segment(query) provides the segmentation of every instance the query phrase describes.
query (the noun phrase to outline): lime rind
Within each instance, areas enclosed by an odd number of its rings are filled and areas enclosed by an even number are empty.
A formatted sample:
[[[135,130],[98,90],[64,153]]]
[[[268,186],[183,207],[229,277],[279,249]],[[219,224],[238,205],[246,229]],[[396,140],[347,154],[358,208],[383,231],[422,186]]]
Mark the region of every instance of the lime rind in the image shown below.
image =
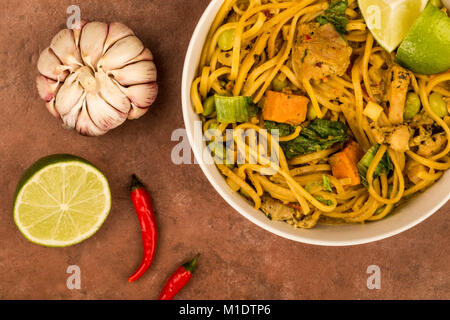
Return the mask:
[[[416,73],[427,75],[441,73],[450,69],[450,19],[447,14],[430,3],[419,18],[415,22],[411,28],[407,36],[398,49],[395,59],[396,62]]]
[[[380,46],[389,52],[393,52],[400,44],[406,36],[410,28],[415,20],[420,14],[426,6],[429,0],[358,0],[358,4],[368,28]]]
[[[14,220],[16,225],[25,238],[36,244],[48,247],[65,247],[77,244],[87,239],[92,236],[98,231],[105,221],[111,209],[111,194],[108,182],[103,173],[90,163],[83,159],[75,156],[64,154],[60,154],[43,158],[38,161],[29,168],[24,174],[20,180],[16,191],[13,209]],[[67,240],[61,241],[50,239],[41,239],[32,235],[29,231],[30,225],[25,225],[19,216],[19,207],[23,204],[22,199],[27,186],[38,181],[40,176],[46,171],[67,166],[77,166],[82,168],[86,173],[86,175],[90,173],[95,175],[102,186],[103,193],[98,196],[106,197],[103,201],[104,205],[103,212],[92,214],[91,217],[97,217],[96,222],[83,232]],[[62,209],[56,209],[56,214],[60,214],[60,219],[72,219],[70,214],[65,215],[61,215]],[[51,216],[55,212],[49,212],[48,219],[52,218]],[[67,210],[73,213],[75,209],[70,208]],[[80,214],[85,214],[85,212],[79,212]],[[45,223],[45,218],[41,222]],[[31,209],[35,210],[35,206]],[[89,213],[85,215],[89,216]]]

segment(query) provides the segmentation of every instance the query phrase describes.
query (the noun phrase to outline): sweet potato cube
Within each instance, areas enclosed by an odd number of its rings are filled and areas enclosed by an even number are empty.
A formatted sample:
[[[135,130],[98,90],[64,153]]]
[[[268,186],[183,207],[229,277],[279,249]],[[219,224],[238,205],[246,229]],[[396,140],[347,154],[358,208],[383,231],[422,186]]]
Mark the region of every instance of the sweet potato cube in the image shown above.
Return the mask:
[[[344,150],[330,157],[329,162],[332,168],[332,172],[334,177],[338,179],[351,178],[351,186],[359,185],[361,182],[357,167],[357,164],[364,154],[358,143],[354,141],[348,143]]]
[[[303,96],[288,94],[272,91],[267,91],[263,111],[263,116],[264,120],[274,121],[280,123],[286,123],[292,125],[298,125],[305,121],[307,112],[307,107],[310,100]]]

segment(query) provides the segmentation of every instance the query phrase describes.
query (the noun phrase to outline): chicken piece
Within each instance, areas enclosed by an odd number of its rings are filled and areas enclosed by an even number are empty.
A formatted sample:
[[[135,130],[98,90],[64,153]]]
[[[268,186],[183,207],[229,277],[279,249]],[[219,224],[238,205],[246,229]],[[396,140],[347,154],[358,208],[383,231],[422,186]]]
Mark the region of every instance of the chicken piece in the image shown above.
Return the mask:
[[[374,85],[378,85],[382,83],[383,77],[382,69],[378,68],[372,66],[372,67],[369,68],[368,73],[371,80]]]
[[[327,82],[322,82],[318,84],[316,84],[316,88],[317,92],[322,93],[322,95],[327,96],[330,101],[335,100],[340,100],[340,98],[345,97],[344,92],[345,88],[344,87],[334,86],[327,84]]]
[[[410,147],[413,147],[421,145],[424,142],[431,137],[432,133],[433,132],[422,126],[420,126],[416,129],[416,133],[415,135],[410,141]]]
[[[423,180],[419,177],[420,173],[427,173],[427,170],[425,166],[421,164],[414,160],[411,159],[407,161],[406,168],[406,173],[410,181],[414,183],[415,184],[417,184]]]
[[[298,34],[293,49],[292,61],[293,69],[296,74],[297,78],[320,80],[330,75],[343,75],[349,66],[352,49],[348,44],[336,30],[333,25],[329,23],[321,26],[317,23],[311,23],[307,24],[300,24],[298,28]]]
[[[304,229],[310,229],[314,227],[317,223],[321,215],[320,211],[317,211],[312,214],[302,216],[300,219],[294,218],[295,222],[294,226]]]
[[[417,153],[422,156],[427,157],[434,155],[441,151],[445,148],[447,142],[445,136],[441,133],[432,136],[427,139],[420,145],[419,146]]]
[[[291,219],[295,216],[296,212],[294,208],[289,207],[274,199],[266,196],[262,197],[261,210],[272,220],[279,221],[283,221]]]
[[[390,134],[393,130],[393,128],[391,127],[380,127],[375,123],[377,122],[372,122],[370,125],[372,132],[372,134],[378,144],[381,144],[385,142],[386,138],[386,136]]]
[[[388,143],[393,150],[400,152],[404,152],[410,149],[410,145],[411,131],[407,125],[393,126],[383,126],[379,127],[376,123],[372,123],[371,126],[372,134],[378,144]]]
[[[404,125],[403,125],[394,129],[394,130],[387,139],[387,141],[391,148],[396,151],[401,152],[405,152],[410,149],[409,148],[409,140],[411,136],[408,126]]]
[[[388,95],[388,99],[390,104],[388,115],[389,120],[394,124],[399,124],[403,123],[403,119],[404,109],[406,99],[409,85],[411,80],[410,75],[407,70],[402,67],[398,65],[393,65],[391,72],[391,82]]]
[[[371,85],[370,85],[372,93],[376,103],[384,106],[388,98],[386,92],[387,92],[391,82],[390,73],[385,71],[391,69],[393,65],[392,58],[389,53],[383,51],[376,54],[372,54],[370,57],[369,69],[368,72],[370,80]]]
[[[434,120],[430,117],[429,116],[426,112],[422,111],[414,116],[414,118],[410,121],[408,121],[408,123],[411,128],[430,127],[434,124]]]

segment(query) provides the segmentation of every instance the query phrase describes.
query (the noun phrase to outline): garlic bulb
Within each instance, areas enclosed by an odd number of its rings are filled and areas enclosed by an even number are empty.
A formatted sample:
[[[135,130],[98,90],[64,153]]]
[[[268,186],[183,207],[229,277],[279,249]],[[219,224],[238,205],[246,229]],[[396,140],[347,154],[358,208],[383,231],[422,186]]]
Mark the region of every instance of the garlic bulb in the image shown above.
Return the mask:
[[[107,24],[100,22],[81,23],[81,29],[70,30],[66,29],[60,31],[53,39],[49,47],[43,50],[39,58],[37,66],[40,73],[37,78],[36,83],[39,95],[45,101],[48,111],[57,118],[61,119],[65,128],[77,130],[81,135],[96,136],[102,135],[119,126],[128,119],[136,119],[144,115],[155,100],[158,92],[156,67],[153,61],[153,55],[135,35],[131,29],[120,23]]]

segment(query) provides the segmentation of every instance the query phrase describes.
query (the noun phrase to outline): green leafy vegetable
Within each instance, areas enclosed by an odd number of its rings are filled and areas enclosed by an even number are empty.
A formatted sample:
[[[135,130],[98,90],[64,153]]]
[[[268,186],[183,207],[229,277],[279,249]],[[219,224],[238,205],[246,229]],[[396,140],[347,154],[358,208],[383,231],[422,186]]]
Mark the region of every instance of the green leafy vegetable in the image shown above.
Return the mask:
[[[357,165],[362,184],[368,188],[368,182],[366,178],[368,169],[379,149],[381,145],[377,144],[370,148]],[[382,174],[389,174],[389,172],[393,170],[393,165],[387,151],[383,156],[380,162],[374,172],[373,178],[375,179]]]
[[[208,148],[210,149],[213,154],[213,158],[216,163],[220,164],[224,164],[230,168],[230,169],[234,168],[234,162],[233,160],[228,153],[226,148],[222,143],[214,142],[214,141],[208,144]]]
[[[327,175],[323,175],[322,177],[323,181],[323,184],[324,190],[331,193],[333,191],[331,185],[330,181]]]
[[[305,186],[305,190],[310,193],[311,192],[311,188],[315,186],[322,186],[322,183],[319,181],[310,181],[312,182],[308,182]]]
[[[295,127],[288,124],[283,123],[279,123],[271,121],[265,121],[264,125],[265,127],[271,134],[275,134],[274,130],[278,130],[278,135],[281,137],[287,136],[295,132]]]
[[[329,23],[333,24],[336,30],[341,34],[347,33],[346,28],[348,21],[346,17],[345,12],[348,6],[348,1],[346,0],[342,1],[338,0],[332,0],[329,7],[321,16],[317,17],[317,21],[322,25]]]
[[[252,103],[247,106],[248,113],[248,117],[251,118],[256,117],[260,109],[259,108],[257,105],[252,102]]]
[[[290,159],[294,157],[327,149],[336,143],[346,141],[347,137],[347,128],[344,123],[337,121],[331,121],[323,119],[316,119],[303,129],[298,137],[290,141],[280,143],[281,146],[287,158]]]
[[[255,116],[259,110],[257,106],[253,103],[253,99],[251,97],[237,96],[229,97],[231,96],[225,96],[215,95],[214,97],[217,115],[217,119],[219,122],[226,123],[247,122],[249,118]]]
[[[215,111],[215,100],[214,96],[209,96],[203,103],[203,110],[204,110],[202,114],[206,117],[208,117],[214,113]]]
[[[330,181],[327,175],[322,175],[322,182],[318,181],[313,181],[309,182],[305,185],[305,189],[307,192],[311,192],[311,188],[315,186],[319,186],[323,187],[323,191],[324,190],[331,193],[332,191],[332,189]]]
[[[209,130],[211,130],[218,129],[219,125],[217,122],[212,122],[209,126]]]
[[[284,88],[288,86],[289,83],[288,83],[287,79],[285,79],[282,81],[277,77],[275,77],[272,81],[272,87],[274,91],[281,92]]]
[[[320,196],[314,196],[315,199],[324,204],[328,206],[334,205],[332,204],[334,203],[330,200],[324,198]]]

